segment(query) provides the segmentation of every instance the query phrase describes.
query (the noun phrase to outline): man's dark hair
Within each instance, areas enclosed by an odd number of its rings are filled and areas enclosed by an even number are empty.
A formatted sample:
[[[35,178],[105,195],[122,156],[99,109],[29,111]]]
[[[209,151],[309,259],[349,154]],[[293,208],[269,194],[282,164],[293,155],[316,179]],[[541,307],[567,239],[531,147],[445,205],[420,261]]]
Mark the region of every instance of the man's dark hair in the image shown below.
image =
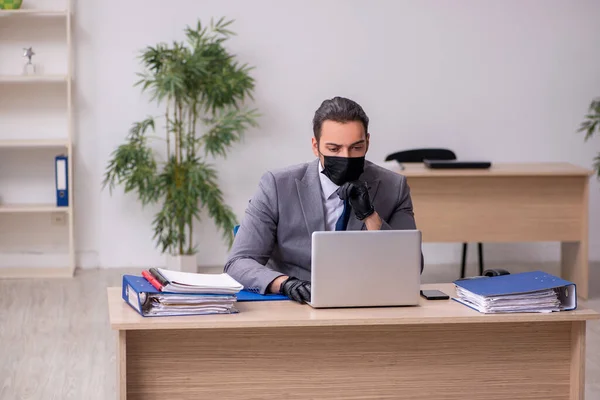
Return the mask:
[[[352,100],[341,97],[336,97],[324,101],[316,111],[313,120],[313,130],[315,138],[319,141],[321,134],[322,123],[327,120],[343,123],[354,121],[360,121],[364,127],[365,133],[368,133],[368,127],[369,119],[360,105]]]

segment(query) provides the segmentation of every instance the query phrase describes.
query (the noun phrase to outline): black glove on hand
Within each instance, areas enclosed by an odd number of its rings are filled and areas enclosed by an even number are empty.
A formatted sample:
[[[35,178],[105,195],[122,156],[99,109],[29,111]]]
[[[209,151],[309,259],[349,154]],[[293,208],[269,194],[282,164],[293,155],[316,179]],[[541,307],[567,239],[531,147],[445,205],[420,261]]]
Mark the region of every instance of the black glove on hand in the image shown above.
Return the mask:
[[[375,211],[370,198],[366,182],[358,181],[359,180],[347,182],[340,187],[337,192],[340,199],[344,200],[348,199],[351,207],[353,208],[356,216],[361,221],[373,214]]]
[[[290,277],[281,284],[280,293],[295,301],[300,303],[309,302],[311,299],[311,283],[307,281],[300,280],[294,277]]]

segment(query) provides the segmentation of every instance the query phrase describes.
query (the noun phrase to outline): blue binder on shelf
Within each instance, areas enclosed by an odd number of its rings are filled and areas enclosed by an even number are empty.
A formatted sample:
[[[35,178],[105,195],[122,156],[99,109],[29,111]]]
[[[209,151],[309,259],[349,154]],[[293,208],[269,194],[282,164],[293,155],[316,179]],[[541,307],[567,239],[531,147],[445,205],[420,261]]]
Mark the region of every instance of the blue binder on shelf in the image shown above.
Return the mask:
[[[69,207],[69,199],[68,176],[68,157],[64,155],[60,155],[55,157],[55,176],[56,198],[56,207]]]
[[[127,275],[123,275],[122,286],[122,299],[143,316],[147,316],[144,312],[144,305],[148,299],[148,294],[174,294],[176,293],[161,292],[153,286],[143,276]],[[242,290],[236,296],[238,302],[255,301],[264,301],[289,300],[286,296],[274,294],[267,295],[263,295]],[[184,294],[187,296],[194,296],[194,294]],[[203,294],[197,296],[211,296]]]
[[[542,291],[554,290],[560,303],[558,311],[565,311],[577,309],[577,300],[576,285],[572,282],[560,278],[542,271],[527,272],[491,277],[481,277],[456,280],[457,294],[462,289],[474,296],[457,296],[454,300],[473,308],[473,299],[481,301],[506,301],[507,307],[511,307],[509,301],[514,301],[516,311],[518,305],[526,307],[528,301],[534,301]],[[509,309],[505,312],[518,312]]]

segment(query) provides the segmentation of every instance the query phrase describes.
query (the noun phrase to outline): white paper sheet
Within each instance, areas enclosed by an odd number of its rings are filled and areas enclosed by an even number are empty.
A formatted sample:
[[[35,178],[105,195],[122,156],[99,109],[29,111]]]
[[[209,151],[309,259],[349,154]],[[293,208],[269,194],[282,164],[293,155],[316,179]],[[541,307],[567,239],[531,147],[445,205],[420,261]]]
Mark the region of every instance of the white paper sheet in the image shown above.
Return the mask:
[[[218,274],[204,274],[181,272],[158,268],[158,272],[170,283],[163,288],[164,292],[185,293],[202,293],[225,294],[235,294],[242,290],[243,286],[226,273]]]

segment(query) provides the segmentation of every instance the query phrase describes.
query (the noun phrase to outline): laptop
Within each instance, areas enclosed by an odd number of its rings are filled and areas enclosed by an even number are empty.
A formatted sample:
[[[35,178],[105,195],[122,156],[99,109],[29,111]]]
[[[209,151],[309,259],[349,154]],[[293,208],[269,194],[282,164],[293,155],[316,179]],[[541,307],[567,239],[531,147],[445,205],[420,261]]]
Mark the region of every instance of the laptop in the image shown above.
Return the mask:
[[[311,304],[314,308],[398,306],[407,306],[419,304],[421,269],[421,232],[417,230],[404,230],[364,231],[319,231],[312,234]]]

